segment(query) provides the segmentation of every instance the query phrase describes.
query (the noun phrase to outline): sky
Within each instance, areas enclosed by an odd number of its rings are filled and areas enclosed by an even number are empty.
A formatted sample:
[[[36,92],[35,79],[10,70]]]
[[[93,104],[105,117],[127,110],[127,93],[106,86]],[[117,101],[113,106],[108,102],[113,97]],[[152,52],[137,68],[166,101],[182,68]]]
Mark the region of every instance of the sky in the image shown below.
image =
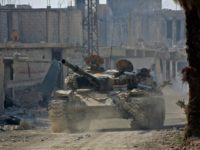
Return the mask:
[[[48,0],[9,0],[13,2],[11,3],[22,4],[28,4],[32,5],[33,8],[43,8],[47,6],[47,2]],[[67,5],[71,5],[71,4],[73,0],[49,0],[51,2],[51,6],[54,7],[66,7]],[[179,8],[178,9],[180,8],[178,7],[174,4],[173,0],[163,0],[163,8],[175,9]],[[106,0],[100,0],[100,3],[105,3]]]

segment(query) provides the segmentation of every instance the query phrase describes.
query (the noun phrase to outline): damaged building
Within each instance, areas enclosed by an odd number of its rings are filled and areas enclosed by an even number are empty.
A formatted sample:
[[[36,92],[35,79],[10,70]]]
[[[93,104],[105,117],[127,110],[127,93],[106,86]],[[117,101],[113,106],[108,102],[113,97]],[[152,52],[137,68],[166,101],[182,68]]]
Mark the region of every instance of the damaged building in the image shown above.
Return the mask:
[[[186,56],[184,52],[185,46],[185,18],[183,10],[174,10],[162,9],[162,0],[151,0],[147,1],[143,0],[126,0],[122,1],[118,0],[108,0],[107,2],[113,13],[113,28],[111,43],[112,50],[108,51],[107,55],[112,54],[116,51],[118,56],[112,58],[115,62],[120,57],[128,58],[133,64],[137,68],[145,67],[150,68],[155,64],[159,63],[159,75],[161,81],[166,80],[174,80],[178,78],[180,71],[186,64]],[[113,67],[115,63],[111,63],[111,66]],[[110,58],[107,58],[108,65]]]
[[[178,71],[177,71],[179,64],[185,64],[186,58],[183,53],[185,46],[185,30],[184,15],[183,11],[163,10],[156,10],[158,11],[146,12],[133,12],[129,15],[128,34],[128,39],[127,44],[129,51],[128,56],[134,55],[135,51],[137,51],[137,47],[146,50],[147,56],[156,56],[156,53],[148,52],[149,49],[153,49],[160,53],[166,53],[163,55],[159,55],[161,63],[163,76],[163,80],[167,80],[176,79]],[[183,57],[181,61],[180,58],[172,58],[171,55],[175,53]],[[131,55],[131,50],[135,50],[132,53]]]
[[[81,12],[73,7],[70,7],[66,9],[33,9],[29,6],[20,6],[8,5],[4,6],[1,6],[0,11],[0,59],[0,64],[1,68],[0,75],[0,88],[1,94],[0,103],[0,110],[3,111],[4,103],[13,100],[18,105],[35,105],[41,98],[37,96],[38,90],[33,90],[37,85],[41,83],[44,78],[53,59],[62,60],[60,59],[70,57],[72,62],[81,64],[81,55],[75,54],[82,44],[82,17]],[[63,78],[60,74],[60,80],[58,84],[58,88],[61,88],[63,83]],[[65,72],[67,71],[63,70],[63,75]],[[74,60],[80,60],[78,61],[72,61]]]

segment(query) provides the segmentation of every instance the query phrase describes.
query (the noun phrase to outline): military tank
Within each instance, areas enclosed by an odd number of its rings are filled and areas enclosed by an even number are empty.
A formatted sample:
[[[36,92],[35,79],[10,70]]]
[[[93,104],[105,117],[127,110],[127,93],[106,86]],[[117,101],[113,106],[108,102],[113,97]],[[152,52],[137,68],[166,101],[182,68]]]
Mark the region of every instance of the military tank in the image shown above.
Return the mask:
[[[65,60],[62,60],[62,64],[70,68],[73,72],[75,73],[67,77],[66,82],[67,90],[60,90],[55,92],[53,100],[50,101],[48,106],[49,114],[50,119],[53,132],[61,132],[65,131],[70,132],[83,132],[87,130],[90,126],[90,122],[94,119],[106,119],[117,118],[130,119],[132,120],[130,125],[133,130],[150,129],[158,129],[162,128],[164,123],[165,117],[165,104],[162,95],[152,82],[149,82],[150,75],[146,75],[147,84],[145,84],[145,78],[141,79],[141,75],[145,76],[145,70],[137,74],[133,73],[127,73],[123,70],[114,71],[113,74],[108,71],[101,73],[92,73],[85,71],[74,65]]]

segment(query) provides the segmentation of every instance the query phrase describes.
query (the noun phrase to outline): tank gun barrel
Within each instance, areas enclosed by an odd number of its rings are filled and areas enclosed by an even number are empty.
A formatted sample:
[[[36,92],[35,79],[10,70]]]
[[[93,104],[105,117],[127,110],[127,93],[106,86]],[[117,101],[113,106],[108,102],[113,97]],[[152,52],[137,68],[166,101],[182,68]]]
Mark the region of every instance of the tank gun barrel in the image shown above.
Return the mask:
[[[100,88],[100,84],[99,80],[90,74],[86,72],[80,68],[76,65],[74,65],[68,62],[67,60],[63,59],[62,62],[62,64],[66,66],[72,70],[74,72],[87,78],[90,83],[95,86],[96,89],[99,89]]]

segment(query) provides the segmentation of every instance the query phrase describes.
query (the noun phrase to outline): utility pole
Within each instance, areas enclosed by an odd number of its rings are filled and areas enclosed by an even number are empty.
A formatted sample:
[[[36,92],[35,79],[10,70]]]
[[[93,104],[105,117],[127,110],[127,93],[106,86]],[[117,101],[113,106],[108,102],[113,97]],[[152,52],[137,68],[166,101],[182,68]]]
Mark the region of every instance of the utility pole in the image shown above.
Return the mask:
[[[85,53],[88,56],[94,55],[98,55],[99,54],[98,43],[98,27],[97,10],[98,0],[85,0],[85,15],[83,23],[84,35],[84,45],[83,45]]]
[[[83,18],[83,46],[82,53],[86,64],[91,67],[91,70],[95,71],[100,70],[101,67],[100,66],[104,63],[104,59],[103,58],[99,56],[98,34],[98,14],[97,16],[98,10],[97,10],[98,8],[99,0],[76,0],[76,7],[81,10]]]
[[[49,0],[47,0],[47,7],[50,7],[51,3],[51,1]]]

